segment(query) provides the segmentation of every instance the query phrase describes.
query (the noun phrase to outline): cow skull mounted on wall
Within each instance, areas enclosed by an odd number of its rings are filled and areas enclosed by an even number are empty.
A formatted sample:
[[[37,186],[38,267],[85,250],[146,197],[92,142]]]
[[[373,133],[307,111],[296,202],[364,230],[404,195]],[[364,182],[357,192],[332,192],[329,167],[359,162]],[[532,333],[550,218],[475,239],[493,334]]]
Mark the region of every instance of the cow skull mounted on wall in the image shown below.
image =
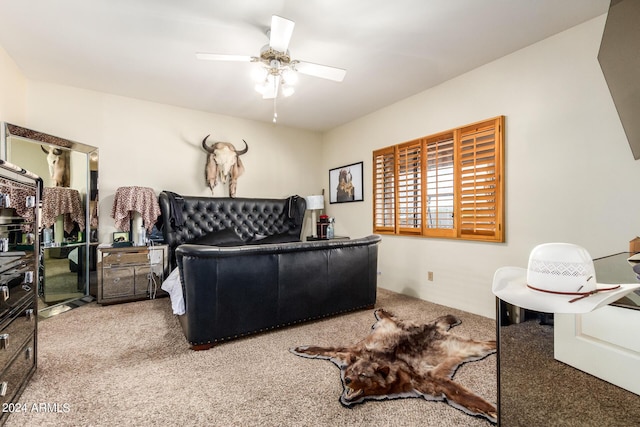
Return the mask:
[[[211,135],[207,135],[202,142],[203,149],[208,153],[205,170],[205,177],[206,183],[210,188],[213,194],[214,187],[218,184],[218,178],[223,184],[226,183],[228,177],[230,177],[229,186],[229,197],[235,197],[238,177],[245,171],[240,156],[248,152],[248,144],[243,140],[245,144],[245,148],[238,151],[231,143],[225,142],[217,142],[210,146],[207,145],[206,140]]]
[[[44,146],[40,145],[43,152],[47,154],[47,161],[52,182],[53,187],[70,187],[70,154],[69,150],[65,150],[52,146],[47,150]]]

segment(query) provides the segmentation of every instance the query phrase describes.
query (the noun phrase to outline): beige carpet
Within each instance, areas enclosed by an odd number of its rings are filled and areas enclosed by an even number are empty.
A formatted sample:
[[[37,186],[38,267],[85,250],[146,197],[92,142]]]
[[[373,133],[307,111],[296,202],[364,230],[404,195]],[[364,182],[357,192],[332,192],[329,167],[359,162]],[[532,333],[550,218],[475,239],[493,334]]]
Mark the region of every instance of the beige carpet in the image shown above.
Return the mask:
[[[342,407],[338,400],[342,390],[337,367],[328,361],[303,359],[292,354],[287,349],[300,345],[313,344],[324,345],[357,342],[375,322],[372,309],[278,330],[222,344],[208,351],[196,352],[189,349],[176,319],[171,312],[169,298],[158,299],[103,307],[93,303],[39,322],[39,369],[19,400],[23,403],[58,403],[59,413],[24,412],[11,415],[6,426],[190,426],[194,425],[229,426],[491,426],[487,420],[470,416],[444,403],[413,399],[363,403],[351,409]],[[463,323],[454,329],[455,333],[482,339],[494,339],[496,322],[489,319],[386,291],[379,290],[377,306],[386,308],[402,318],[425,322],[449,313],[459,316]],[[496,402],[496,356],[492,355],[483,360],[462,365],[454,379],[492,402]]]
[[[500,328],[501,400],[500,425],[508,427],[531,427],[535,426],[574,427],[596,426],[601,427],[625,427],[640,426],[640,396],[565,364],[554,359],[553,350],[554,340],[553,327],[540,324],[534,320],[521,323]]]

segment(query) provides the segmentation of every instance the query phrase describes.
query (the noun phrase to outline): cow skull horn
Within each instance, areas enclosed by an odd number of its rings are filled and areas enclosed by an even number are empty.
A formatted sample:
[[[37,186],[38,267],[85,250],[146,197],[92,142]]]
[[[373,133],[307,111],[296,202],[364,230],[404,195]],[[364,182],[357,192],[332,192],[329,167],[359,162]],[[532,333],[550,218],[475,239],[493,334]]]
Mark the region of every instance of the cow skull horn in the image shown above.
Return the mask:
[[[245,148],[243,150],[237,151],[236,152],[237,155],[239,156],[244,154],[248,152],[248,145],[244,139],[243,140],[244,144],[245,142]]]
[[[207,138],[211,135],[207,135],[203,140],[202,143],[202,145],[205,151],[209,152],[207,153],[213,153],[215,148],[207,146],[206,142]]]
[[[213,153],[214,151],[214,147],[209,147],[206,143],[206,141],[210,135],[208,135],[203,139],[202,143],[203,149],[209,153]],[[243,142],[245,143],[245,148],[242,150],[236,150],[236,154],[239,156],[247,153],[248,151],[248,145],[244,139],[243,138]]]

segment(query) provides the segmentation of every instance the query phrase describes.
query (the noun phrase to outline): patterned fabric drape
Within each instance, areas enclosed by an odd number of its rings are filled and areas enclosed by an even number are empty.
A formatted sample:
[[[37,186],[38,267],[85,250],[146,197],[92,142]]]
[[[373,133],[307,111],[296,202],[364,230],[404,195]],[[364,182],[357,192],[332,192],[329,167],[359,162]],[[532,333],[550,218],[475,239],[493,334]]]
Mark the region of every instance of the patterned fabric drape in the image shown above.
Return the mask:
[[[79,192],[74,189],[62,187],[45,187],[43,191],[42,212],[42,222],[45,227],[50,227],[55,223],[55,219],[60,215],[64,215],[64,229],[68,234],[74,229],[74,223],[77,223],[80,229],[83,230],[85,226],[85,213],[83,209]]]
[[[129,231],[130,227],[131,213],[136,212],[140,213],[147,231],[151,232],[161,212],[157,198],[153,189],[146,187],[130,186],[132,187],[121,187],[117,189],[114,200],[114,204],[112,208],[111,217],[115,219],[115,224],[117,229],[123,231]]]
[[[9,195],[11,203],[10,207],[15,209],[16,213],[20,216],[25,219],[26,222],[22,224],[23,231],[28,232],[34,231],[33,224],[35,220],[35,212],[34,207],[27,207],[26,202],[27,197],[36,197],[35,188],[17,185],[11,181],[1,178],[0,179],[0,193]]]

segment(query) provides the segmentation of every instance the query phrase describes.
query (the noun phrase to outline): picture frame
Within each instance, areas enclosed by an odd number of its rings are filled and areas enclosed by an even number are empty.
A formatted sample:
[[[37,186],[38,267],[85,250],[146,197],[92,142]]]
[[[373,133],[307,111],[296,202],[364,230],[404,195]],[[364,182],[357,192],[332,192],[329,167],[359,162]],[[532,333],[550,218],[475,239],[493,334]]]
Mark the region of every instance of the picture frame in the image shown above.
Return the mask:
[[[363,162],[358,162],[334,168],[329,170],[329,198],[330,204],[356,202],[364,200],[363,177]]]
[[[113,235],[113,243],[121,243],[128,242],[130,241],[129,236],[129,232],[114,232]]]

